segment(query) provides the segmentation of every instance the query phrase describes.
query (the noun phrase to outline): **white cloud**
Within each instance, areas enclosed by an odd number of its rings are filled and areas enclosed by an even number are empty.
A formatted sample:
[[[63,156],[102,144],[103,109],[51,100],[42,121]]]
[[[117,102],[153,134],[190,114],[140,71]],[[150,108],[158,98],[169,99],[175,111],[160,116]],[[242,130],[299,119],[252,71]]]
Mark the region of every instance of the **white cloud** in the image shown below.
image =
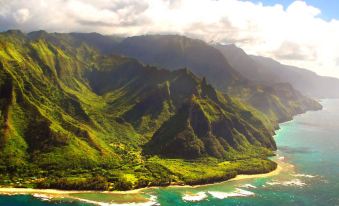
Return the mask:
[[[21,24],[25,22],[29,19],[30,15],[30,13],[28,9],[24,8],[17,10],[13,15],[13,16],[17,23]]]
[[[248,1],[232,0],[47,0],[0,0],[0,31],[12,28],[17,28],[27,31],[42,29],[49,31],[65,32],[74,31],[93,31],[110,34],[134,35],[152,33],[175,33],[187,35],[208,41],[229,42],[235,43],[250,53],[272,57],[285,63],[308,68],[322,75],[330,75],[339,77],[338,61],[339,57],[339,20],[333,20],[327,21],[320,18],[321,11],[303,1],[295,1],[285,9],[282,5],[267,6],[260,3],[253,3]]]

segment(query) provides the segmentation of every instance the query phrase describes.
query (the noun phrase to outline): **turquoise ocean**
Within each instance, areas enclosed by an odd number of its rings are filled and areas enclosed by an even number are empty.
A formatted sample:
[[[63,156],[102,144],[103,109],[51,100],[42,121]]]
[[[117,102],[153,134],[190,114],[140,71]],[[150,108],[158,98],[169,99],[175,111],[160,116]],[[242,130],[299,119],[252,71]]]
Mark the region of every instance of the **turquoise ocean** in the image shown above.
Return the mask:
[[[86,199],[90,199],[100,205],[127,205],[142,206],[146,205],[179,206],[193,205],[204,206],[253,206],[291,206],[295,205],[320,206],[332,206],[339,205],[339,100],[330,99],[332,100],[322,100],[323,110],[311,112],[296,116],[294,120],[281,124],[279,130],[277,130],[275,138],[278,146],[277,156],[273,158],[281,165],[281,172],[275,176],[252,179],[246,179],[192,188],[190,187],[174,187],[144,190],[141,196],[149,199],[149,201],[141,203],[128,203],[128,199],[132,199],[134,194],[122,195],[114,195],[114,197],[106,197],[110,194],[85,194],[79,197]],[[49,199],[27,195],[0,195],[0,206],[49,206],[53,205],[66,206],[95,205],[95,203],[87,203],[79,201],[69,200],[57,200]]]

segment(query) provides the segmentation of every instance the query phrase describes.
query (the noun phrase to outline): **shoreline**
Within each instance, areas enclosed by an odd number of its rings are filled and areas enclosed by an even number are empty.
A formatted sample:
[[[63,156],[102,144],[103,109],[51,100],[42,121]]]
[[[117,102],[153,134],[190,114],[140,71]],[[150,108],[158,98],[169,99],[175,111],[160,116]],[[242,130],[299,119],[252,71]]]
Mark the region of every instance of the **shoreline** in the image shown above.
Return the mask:
[[[107,203],[111,204],[116,202],[101,202],[93,200],[87,197],[78,197],[74,194],[94,194],[128,195],[141,195],[148,194],[143,191],[155,189],[176,188],[193,188],[201,188],[210,186],[215,185],[224,184],[228,182],[240,181],[250,179],[266,178],[271,177],[278,175],[286,170],[294,169],[294,165],[291,165],[284,161],[284,158],[280,159],[278,155],[273,161],[277,163],[277,168],[271,172],[259,174],[252,174],[248,175],[240,174],[233,178],[223,181],[212,183],[207,184],[191,185],[175,185],[175,184],[167,186],[155,186],[136,189],[125,191],[100,191],[90,190],[86,191],[76,190],[69,190],[47,189],[16,188],[6,187],[0,187],[0,195],[31,195],[37,198],[44,200],[63,199],[67,199],[90,203],[96,205],[106,205]],[[156,204],[156,202],[151,194],[150,198],[146,197],[142,200],[138,200],[135,202],[126,202],[116,203],[117,205],[120,204],[126,205],[131,203],[135,205],[153,205],[154,201]],[[294,120],[294,117],[302,114],[294,116],[291,120],[278,124],[280,125]],[[276,131],[280,129],[279,127]]]
[[[258,174],[248,174],[250,175],[245,174],[241,174],[236,176],[236,177],[223,181],[213,183],[194,185],[171,185],[167,187],[176,188],[197,188],[209,186],[214,185],[223,184],[228,182],[245,180],[250,179],[265,178],[275,176],[279,174],[283,169],[283,167],[282,166],[278,164],[277,168],[271,172]],[[160,187],[150,187],[153,188],[162,188]],[[147,188],[141,188],[141,190],[145,189],[149,189]],[[277,160],[276,162],[278,163]],[[164,188],[166,188],[165,186]]]
[[[145,190],[161,188],[181,188],[179,187],[186,188],[196,188],[201,187],[218,184],[222,184],[227,182],[258,178],[264,178],[274,176],[279,174],[282,170],[282,166],[277,161],[278,165],[277,168],[269,173],[255,174],[246,175],[242,174],[238,175],[235,177],[228,180],[214,183],[207,184],[193,185],[194,186],[188,185],[175,185],[175,184],[168,186],[164,187],[158,186],[141,188],[125,191],[100,191],[90,190],[86,191],[80,190],[70,190],[48,189],[40,189],[26,188],[22,188],[0,187],[0,195],[5,195],[30,194],[28,195],[40,194],[49,196],[54,197],[69,197],[70,194],[77,194],[96,193],[124,195],[125,194],[134,194],[141,193]]]

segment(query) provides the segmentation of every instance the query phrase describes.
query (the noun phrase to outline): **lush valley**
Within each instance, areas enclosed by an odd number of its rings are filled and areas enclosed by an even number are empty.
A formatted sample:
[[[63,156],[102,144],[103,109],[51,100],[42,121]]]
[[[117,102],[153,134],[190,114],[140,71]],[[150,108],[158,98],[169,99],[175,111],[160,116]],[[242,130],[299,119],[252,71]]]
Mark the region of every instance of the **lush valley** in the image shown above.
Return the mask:
[[[121,39],[94,34],[49,34],[43,31],[26,34],[19,31],[9,31],[0,34],[0,160],[1,184],[10,186],[71,189],[125,190],[157,185],[209,183],[229,179],[239,174],[247,174],[267,172],[276,168],[276,164],[266,158],[277,148],[272,137],[278,122],[290,119],[293,115],[321,107],[317,102],[302,95],[289,85],[265,86],[254,84],[240,75],[229,64],[219,51],[203,42],[182,37],[178,40],[171,37],[173,49],[166,49],[167,45],[159,44],[163,51],[177,51],[177,46],[181,47],[180,53],[162,53],[157,49],[140,46],[145,50],[139,51],[131,47],[138,44],[132,41],[128,46],[123,44]],[[127,54],[127,52],[137,52],[152,60],[146,61],[142,57]],[[136,58],[137,60],[121,56],[122,54]],[[138,60],[154,66],[141,64]],[[123,49],[127,49],[122,53],[116,54]]]

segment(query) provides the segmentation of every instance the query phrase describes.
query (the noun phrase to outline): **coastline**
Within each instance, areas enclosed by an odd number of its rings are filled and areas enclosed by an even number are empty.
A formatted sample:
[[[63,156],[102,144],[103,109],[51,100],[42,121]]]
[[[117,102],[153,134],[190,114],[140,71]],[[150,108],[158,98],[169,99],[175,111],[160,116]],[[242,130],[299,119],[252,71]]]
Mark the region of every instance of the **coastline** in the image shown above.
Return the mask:
[[[167,187],[180,188],[180,187],[187,188],[196,188],[203,187],[207,186],[214,185],[222,184],[227,182],[238,181],[249,179],[264,178],[275,176],[279,174],[283,169],[283,167],[276,161],[278,164],[277,168],[271,172],[259,174],[252,174],[248,175],[242,174],[238,175],[235,177],[228,180],[213,183],[196,185],[171,185]],[[148,189],[146,188],[143,188],[140,190],[144,189]],[[152,187],[155,188],[160,188],[158,187]]]
[[[294,166],[285,161],[283,156],[280,158],[278,153],[272,161],[277,162],[277,168],[271,172],[259,174],[252,174],[248,175],[240,174],[233,178],[223,181],[213,183],[196,185],[180,185],[160,186],[148,187],[125,191],[99,191],[91,190],[87,191],[71,190],[45,189],[18,188],[0,187],[0,195],[31,195],[37,198],[48,201],[53,200],[67,199],[84,202],[96,205],[105,205],[114,203],[115,206],[120,204],[125,205],[131,204],[132,205],[153,205],[158,202],[156,202],[156,197],[151,193],[147,193],[143,191],[161,188],[196,188],[207,187],[213,185],[224,184],[228,182],[239,181],[250,179],[266,178],[271,177],[278,175],[283,172],[294,170]],[[92,194],[98,195],[105,194],[114,197],[123,198],[119,195],[126,195],[133,198],[134,201],[116,202],[115,201],[109,202],[97,201],[90,198]],[[292,121],[294,118],[293,119],[279,124],[283,124]],[[144,196],[146,195],[151,195],[148,197]]]
[[[261,174],[245,175],[238,175],[234,178],[233,178],[228,181],[236,181],[248,179],[265,178],[274,176],[279,175],[283,168],[281,167],[283,166],[278,165],[276,169],[268,173]]]
[[[190,185],[186,185],[172,184],[168,186],[156,186],[140,188],[131,190],[123,191],[110,191],[88,190],[70,190],[48,189],[40,189],[26,188],[4,187],[0,186],[0,195],[30,195],[46,200],[59,199],[57,198],[63,199],[65,198],[95,204],[101,203],[86,198],[82,198],[72,195],[81,194],[96,194],[119,195],[137,195],[144,194],[144,191],[153,189],[166,188],[196,188],[205,187],[213,185],[223,184],[228,182],[245,180],[250,179],[265,178],[275,176],[281,173],[282,170],[284,170],[284,161],[281,161],[278,157],[273,161],[277,163],[277,168],[274,170],[267,173],[255,174],[240,174],[233,178],[223,181],[205,184]],[[152,199],[149,200],[145,198],[144,200],[138,203],[144,203],[151,202],[152,204]],[[294,119],[284,122],[285,123],[293,120]],[[282,122],[278,125],[283,124]],[[130,203],[129,201],[125,203]],[[276,129],[279,130],[280,128]]]
[[[49,196],[54,197],[69,197],[70,194],[81,194],[92,193],[115,194],[134,194],[141,193],[145,190],[159,188],[167,188],[165,187],[156,186],[152,187],[148,187],[136,189],[125,191],[100,191],[90,190],[86,191],[78,190],[68,190],[48,189],[44,189],[22,188],[16,188],[4,187],[0,187],[0,195],[6,195],[29,194],[40,194]],[[279,163],[276,169],[268,173],[259,174],[243,175],[240,174],[233,178],[228,180],[209,184],[193,185],[194,186],[188,185],[176,185],[174,184],[166,187],[183,187],[196,188],[210,185],[221,184],[227,182],[234,181],[238,181],[248,179],[261,178],[265,178],[277,175],[282,171],[282,167]]]

